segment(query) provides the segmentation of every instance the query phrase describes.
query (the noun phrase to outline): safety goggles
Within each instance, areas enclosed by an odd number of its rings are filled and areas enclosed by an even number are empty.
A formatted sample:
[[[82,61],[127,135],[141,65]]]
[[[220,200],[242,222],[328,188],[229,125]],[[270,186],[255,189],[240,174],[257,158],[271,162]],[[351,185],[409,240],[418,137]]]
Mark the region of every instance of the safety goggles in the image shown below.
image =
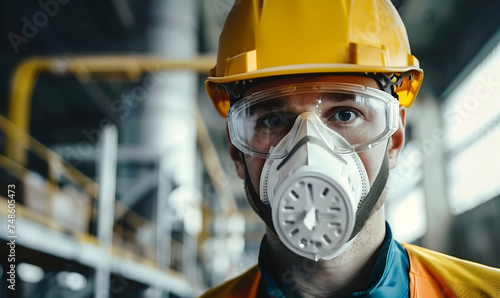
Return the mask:
[[[383,91],[361,85],[332,82],[316,82],[286,85],[256,92],[238,101],[230,108],[227,119],[230,138],[233,145],[245,154],[265,158],[281,158],[287,155],[291,148],[287,146],[276,147],[282,140],[290,143],[294,143],[301,121],[300,115],[313,113],[319,121],[316,130],[320,132],[322,138],[331,149],[340,154],[346,154],[365,150],[382,142],[392,135],[398,128],[399,103],[394,97]]]

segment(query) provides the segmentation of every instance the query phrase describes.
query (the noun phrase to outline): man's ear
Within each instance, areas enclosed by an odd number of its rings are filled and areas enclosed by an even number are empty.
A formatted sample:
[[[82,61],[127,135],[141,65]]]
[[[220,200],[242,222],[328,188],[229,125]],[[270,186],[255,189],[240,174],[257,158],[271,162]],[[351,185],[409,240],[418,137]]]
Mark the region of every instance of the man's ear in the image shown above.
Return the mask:
[[[229,136],[228,127],[227,122],[226,125],[226,134],[229,146],[229,152],[230,156],[234,163],[236,172],[239,178],[244,179],[245,179],[245,165],[243,160],[242,159],[242,155],[241,153],[232,143]]]
[[[397,160],[400,152],[403,147],[405,138],[406,111],[405,107],[401,106],[400,105],[398,129],[391,137],[388,149],[389,155],[389,162],[390,170],[397,166]]]

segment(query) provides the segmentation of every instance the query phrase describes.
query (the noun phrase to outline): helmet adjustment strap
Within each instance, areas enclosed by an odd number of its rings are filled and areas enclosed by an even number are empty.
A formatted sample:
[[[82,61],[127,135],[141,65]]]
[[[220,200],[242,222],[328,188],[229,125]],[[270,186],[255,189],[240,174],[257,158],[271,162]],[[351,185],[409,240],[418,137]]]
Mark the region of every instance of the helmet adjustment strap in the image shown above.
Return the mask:
[[[230,95],[231,101],[231,105],[235,103],[237,100],[241,99],[243,95],[247,88],[242,85],[249,85],[246,83],[250,81],[244,80],[242,81],[236,81],[224,83],[217,84],[216,87],[218,89],[223,89],[226,93]]]
[[[399,100],[399,96],[396,92],[396,88],[402,85],[405,78],[408,77],[410,81],[413,81],[413,75],[410,73],[397,74],[395,73],[390,75],[383,73],[366,73],[366,77],[367,76],[375,80],[379,84],[380,89],[390,94],[394,97]]]

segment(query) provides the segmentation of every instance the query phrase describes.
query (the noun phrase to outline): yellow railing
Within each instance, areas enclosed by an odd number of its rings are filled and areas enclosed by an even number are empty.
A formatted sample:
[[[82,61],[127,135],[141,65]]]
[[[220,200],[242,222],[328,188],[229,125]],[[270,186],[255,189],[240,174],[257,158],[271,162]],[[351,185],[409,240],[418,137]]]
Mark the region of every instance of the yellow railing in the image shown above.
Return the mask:
[[[20,198],[22,204],[18,204],[18,215],[36,222],[56,231],[71,234],[77,239],[83,239],[90,243],[98,243],[90,229],[95,223],[97,212],[93,206],[98,192],[98,184],[67,162],[54,152],[15,126],[0,114],[0,130],[3,134],[7,143],[14,134],[23,142],[23,149],[34,154],[47,165],[48,173],[36,173],[0,153],[0,169],[4,170],[16,180],[22,184],[24,196]],[[125,214],[127,228],[123,228],[128,234],[128,239],[135,239],[137,232],[140,228],[153,226],[152,222],[144,218],[120,202],[115,200],[115,210],[120,210],[120,214]],[[133,253],[137,257],[147,258],[150,262],[154,262],[154,254],[142,253],[155,248],[153,242],[151,247],[141,247],[140,243],[135,245],[136,249],[129,249],[129,253]],[[59,180],[63,177],[77,187],[68,191],[59,187]],[[127,255],[127,249],[115,248],[113,250]],[[62,212],[76,212],[70,217],[65,218]],[[77,208],[69,208],[65,211],[57,210],[57,206]],[[114,241],[119,243],[121,234],[117,234]],[[115,229],[120,229],[119,225],[115,225]],[[75,221],[80,224],[75,226]],[[135,235],[130,237],[131,232]]]
[[[138,81],[143,73],[148,72],[182,69],[187,69],[202,73],[208,73],[210,68],[215,64],[215,57],[210,56],[200,57],[184,60],[159,58],[159,57],[126,55],[128,56],[110,55],[108,56],[79,56],[57,57],[36,57],[28,59],[19,64],[13,72],[8,114],[9,120],[22,131],[28,132],[30,112],[31,99],[37,77],[44,72],[60,75],[72,75],[84,81],[94,78],[108,79],[117,77],[134,81]],[[196,121],[198,142],[200,146],[204,164],[212,182],[217,190],[222,191],[228,187],[220,181],[226,181],[221,164],[200,113],[197,110]],[[26,153],[23,147],[23,137],[14,135],[6,148],[6,156],[24,165]],[[230,194],[225,201],[220,201],[226,215],[238,211],[233,198]]]
[[[46,163],[48,172],[42,174],[46,179],[37,190],[46,203],[35,202],[30,206],[21,207],[21,215],[56,230],[71,233],[77,238],[92,243],[98,243],[90,231],[97,216],[94,207],[99,185],[93,181],[54,152],[30,136],[28,130],[30,119],[30,105],[35,84],[40,73],[48,73],[73,76],[82,81],[99,78],[101,79],[120,78],[133,81],[139,80],[144,73],[178,69],[189,69],[205,74],[215,63],[215,57],[200,57],[189,60],[171,60],[155,57],[133,56],[113,56],[33,58],[27,59],[18,65],[13,74],[9,102],[8,119],[0,115],[0,129],[5,135],[5,154],[0,156],[0,167],[22,182],[26,182],[27,187],[34,187],[28,179],[41,178],[26,168],[27,153],[31,152]],[[151,228],[153,224],[119,202],[115,200],[115,212],[126,215],[128,229],[115,224],[113,243],[118,245],[113,246],[113,251],[134,258],[138,258],[154,266],[154,252],[148,247],[133,243],[134,235],[141,227]],[[238,211],[234,199],[227,190],[228,186],[216,151],[200,113],[196,111],[197,138],[205,167],[216,190],[220,193],[226,191],[225,200],[220,202],[226,215]],[[58,220],[55,201],[64,190],[59,188],[59,179],[63,176],[75,185],[86,200],[84,206],[87,221],[68,231],[68,227]],[[212,214],[206,206],[202,206],[204,221],[199,243],[200,247],[208,233],[207,229]]]
[[[13,72],[9,102],[8,119],[23,131],[27,131],[29,126],[31,100],[36,80],[40,73],[50,73],[58,75],[71,75],[84,81],[96,78],[121,78],[133,81],[139,80],[142,74],[149,71],[155,71],[181,69],[189,69],[205,74],[215,63],[215,57],[202,57],[186,60],[172,60],[148,56],[130,56],[111,55],[107,56],[84,56],[52,57],[35,57],[27,59],[20,63]],[[17,147],[19,143],[15,139],[7,148],[7,155],[14,160],[22,162],[25,158],[24,152]]]

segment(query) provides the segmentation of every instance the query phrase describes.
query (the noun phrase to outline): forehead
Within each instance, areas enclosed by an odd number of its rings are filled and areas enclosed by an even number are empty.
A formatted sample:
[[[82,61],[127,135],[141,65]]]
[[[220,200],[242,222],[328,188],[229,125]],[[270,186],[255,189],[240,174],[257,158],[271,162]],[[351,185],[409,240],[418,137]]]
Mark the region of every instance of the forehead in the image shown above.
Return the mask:
[[[329,82],[348,83],[360,85],[377,89],[380,89],[376,81],[372,78],[364,76],[354,75],[319,75],[315,76],[306,76],[293,78],[277,79],[272,81],[259,84],[250,88],[245,92],[245,97],[255,92],[261,91],[278,87],[300,83],[312,82]]]

